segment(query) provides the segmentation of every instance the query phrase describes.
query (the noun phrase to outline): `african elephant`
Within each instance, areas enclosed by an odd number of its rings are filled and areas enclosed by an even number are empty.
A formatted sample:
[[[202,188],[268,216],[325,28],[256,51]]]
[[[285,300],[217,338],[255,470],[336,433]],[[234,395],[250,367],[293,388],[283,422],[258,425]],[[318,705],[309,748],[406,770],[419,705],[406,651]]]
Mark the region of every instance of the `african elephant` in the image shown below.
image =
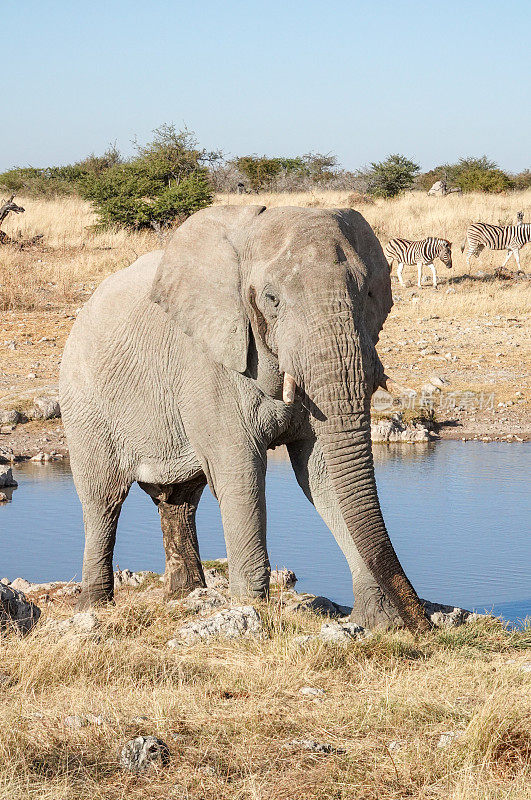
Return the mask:
[[[149,253],[105,280],[79,314],[66,344],[60,374],[60,397],[74,480],[83,508],[86,535],[80,607],[113,598],[112,556],[119,510],[134,480],[158,503],[166,551],[165,593],[185,592],[204,584],[195,527],[195,511],[206,481],[220,504],[228,557],[231,594],[266,596],[270,570],[266,546],[265,478],[268,449],[286,443],[297,480],[338,541],[352,572],[355,600],[352,618],[366,626],[404,624],[413,630],[426,629],[431,625],[395,554],[382,517],[375,483],[370,435],[370,398],[385,376],[374,345],[392,304],[389,269],[379,242],[367,222],[357,211],[252,206],[211,208],[194,214],[174,232],[165,250]]]

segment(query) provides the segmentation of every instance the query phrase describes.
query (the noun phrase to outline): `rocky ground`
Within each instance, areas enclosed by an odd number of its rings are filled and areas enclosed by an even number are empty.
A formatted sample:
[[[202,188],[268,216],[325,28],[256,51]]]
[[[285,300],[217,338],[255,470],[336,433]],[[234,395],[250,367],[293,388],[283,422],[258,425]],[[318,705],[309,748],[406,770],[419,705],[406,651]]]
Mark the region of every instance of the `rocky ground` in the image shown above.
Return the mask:
[[[295,592],[293,572],[278,570],[269,603],[228,600],[225,562],[204,563],[208,587],[164,603],[160,575],[122,571],[115,573],[116,605],[76,614],[77,584],[30,584],[22,579],[0,582],[0,712],[4,730],[0,745],[0,787],[9,800],[143,799],[218,800],[395,800],[406,797],[438,800],[527,798],[531,774],[529,629],[510,631],[494,618],[473,616],[460,609],[428,610],[436,626],[430,634],[416,637],[406,632],[366,631],[344,615],[349,610],[322,598]]]

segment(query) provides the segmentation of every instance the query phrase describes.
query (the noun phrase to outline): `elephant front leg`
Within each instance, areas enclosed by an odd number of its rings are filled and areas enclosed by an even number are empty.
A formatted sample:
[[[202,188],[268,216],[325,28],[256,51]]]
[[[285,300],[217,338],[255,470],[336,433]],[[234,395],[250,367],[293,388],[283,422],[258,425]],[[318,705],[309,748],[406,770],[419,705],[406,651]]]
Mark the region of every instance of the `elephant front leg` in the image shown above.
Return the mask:
[[[233,456],[228,463],[217,464],[215,469],[211,473],[211,486],[220,506],[228,559],[230,591],[233,597],[266,597],[269,590],[270,567],[266,545],[265,477],[267,458],[265,452],[249,452],[245,447],[232,450]]]
[[[352,575],[354,598],[354,606],[350,619],[366,628],[386,628],[403,626],[402,619],[391,601],[379,585],[365,564],[354,543],[345,523],[327,471],[319,441],[309,439],[297,442],[288,445],[289,455],[299,484],[332,533],[346,558]]]

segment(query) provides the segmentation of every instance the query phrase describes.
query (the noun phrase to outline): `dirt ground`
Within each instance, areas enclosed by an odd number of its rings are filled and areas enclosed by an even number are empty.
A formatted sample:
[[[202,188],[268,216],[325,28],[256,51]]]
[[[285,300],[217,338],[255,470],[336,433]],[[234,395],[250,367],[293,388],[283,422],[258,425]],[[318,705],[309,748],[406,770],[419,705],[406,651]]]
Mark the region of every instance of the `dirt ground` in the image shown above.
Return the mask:
[[[433,407],[440,426],[440,438],[526,441],[531,439],[531,404],[529,327],[527,318],[482,312],[475,315],[473,307],[468,317],[444,314],[452,284],[443,283],[436,291],[431,286],[402,288],[393,283],[395,304],[382,332],[378,350],[386,371],[400,384],[418,393],[412,398],[406,394],[395,398],[408,413],[416,409]],[[8,311],[3,313],[0,325],[0,409],[28,407],[36,395],[56,390],[61,353],[75,316],[76,305],[64,311]],[[60,420],[23,423],[10,431],[5,425],[0,436],[0,447],[8,448],[18,457],[30,457],[39,452],[55,452],[66,455],[67,449]],[[435,377],[443,380],[442,391],[428,392],[422,388]],[[502,291],[503,284],[496,282],[492,291]],[[419,306],[419,315],[412,311]]]

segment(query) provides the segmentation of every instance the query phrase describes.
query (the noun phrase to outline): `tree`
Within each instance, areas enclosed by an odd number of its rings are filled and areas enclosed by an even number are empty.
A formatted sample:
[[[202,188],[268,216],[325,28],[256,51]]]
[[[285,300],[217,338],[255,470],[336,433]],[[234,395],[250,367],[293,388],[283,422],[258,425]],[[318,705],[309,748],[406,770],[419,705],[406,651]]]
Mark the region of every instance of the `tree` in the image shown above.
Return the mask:
[[[100,225],[104,227],[119,225],[138,229],[143,227],[167,225],[211,204],[212,200],[212,191],[206,164],[214,155],[198,148],[194,135],[186,129],[177,132],[174,125],[164,125],[153,132],[153,140],[145,146],[136,145],[137,156],[126,162],[116,163],[100,173],[88,175],[80,184],[80,190],[83,196],[92,201],[100,217]]]
[[[441,165],[419,177],[419,185],[428,190],[436,180],[447,180],[448,184],[461,188],[463,192],[478,191],[489,193],[495,193],[505,191],[512,187],[514,183],[510,177],[499,168],[497,164],[485,155],[478,157],[468,157],[459,159],[457,163]]]
[[[360,173],[360,176],[366,175],[368,185],[367,189],[369,193],[378,196],[388,198],[396,196],[403,191],[412,188],[416,176],[420,170],[420,166],[401,154],[392,154],[384,161],[371,163],[370,169]]]
[[[295,172],[303,173],[304,165],[303,159],[299,158],[276,157],[270,158],[266,156],[248,155],[236,158],[234,163],[238,170],[248,179],[251,189],[258,192],[262,189],[270,187],[274,179],[282,173],[289,174]]]

